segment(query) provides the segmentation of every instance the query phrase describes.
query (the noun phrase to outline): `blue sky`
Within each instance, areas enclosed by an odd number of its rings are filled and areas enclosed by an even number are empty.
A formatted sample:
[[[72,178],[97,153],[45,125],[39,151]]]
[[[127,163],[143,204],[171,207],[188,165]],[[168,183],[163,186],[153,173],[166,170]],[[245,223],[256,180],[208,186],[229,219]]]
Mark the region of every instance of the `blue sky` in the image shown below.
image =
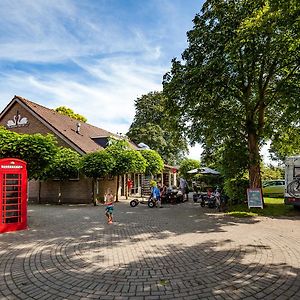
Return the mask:
[[[87,117],[89,123],[111,131],[126,133],[134,117],[134,100],[150,91],[161,90],[162,76],[169,70],[171,59],[180,56],[187,45],[186,32],[193,27],[192,21],[196,13],[200,12],[203,1],[191,0],[63,0],[59,1],[47,0],[0,0],[0,111],[4,108],[14,95],[18,95],[50,108],[55,108],[64,105]],[[191,150],[191,157],[199,158],[199,148]]]

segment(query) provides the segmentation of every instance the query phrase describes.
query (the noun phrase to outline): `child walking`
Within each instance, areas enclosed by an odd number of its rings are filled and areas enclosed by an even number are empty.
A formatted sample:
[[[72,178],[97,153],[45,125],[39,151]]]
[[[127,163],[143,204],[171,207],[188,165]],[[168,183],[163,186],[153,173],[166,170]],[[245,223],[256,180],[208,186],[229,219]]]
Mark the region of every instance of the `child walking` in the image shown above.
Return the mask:
[[[114,211],[113,198],[114,198],[113,195],[109,189],[107,193],[105,196],[105,216],[106,214],[108,224],[112,224],[113,222],[113,209]]]

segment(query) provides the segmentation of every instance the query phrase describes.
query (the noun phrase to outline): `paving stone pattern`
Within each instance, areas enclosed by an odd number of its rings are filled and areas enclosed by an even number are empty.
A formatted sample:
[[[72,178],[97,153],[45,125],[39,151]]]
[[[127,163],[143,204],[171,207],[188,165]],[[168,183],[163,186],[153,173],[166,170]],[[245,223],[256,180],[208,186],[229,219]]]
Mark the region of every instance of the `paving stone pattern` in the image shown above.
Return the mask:
[[[151,209],[142,204],[132,209],[127,201],[123,200],[115,205],[115,221],[113,225],[106,224],[103,206],[76,205],[72,206],[29,205],[29,230],[0,234],[0,299],[150,299],[300,299],[300,218],[272,218],[238,219],[229,217],[208,208],[201,208],[198,203],[187,202],[179,205],[165,205],[163,209],[155,208]]]

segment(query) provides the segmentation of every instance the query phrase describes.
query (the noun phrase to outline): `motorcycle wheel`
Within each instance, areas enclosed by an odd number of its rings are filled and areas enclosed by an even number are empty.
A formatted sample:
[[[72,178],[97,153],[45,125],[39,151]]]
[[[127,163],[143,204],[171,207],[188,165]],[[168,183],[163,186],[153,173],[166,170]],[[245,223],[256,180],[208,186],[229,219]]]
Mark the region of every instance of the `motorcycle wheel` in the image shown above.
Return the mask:
[[[130,206],[133,207],[137,206],[139,203],[140,202],[136,199],[135,199],[131,201],[130,202]]]
[[[205,206],[205,202],[203,201],[202,200],[200,204],[202,208],[203,207]]]

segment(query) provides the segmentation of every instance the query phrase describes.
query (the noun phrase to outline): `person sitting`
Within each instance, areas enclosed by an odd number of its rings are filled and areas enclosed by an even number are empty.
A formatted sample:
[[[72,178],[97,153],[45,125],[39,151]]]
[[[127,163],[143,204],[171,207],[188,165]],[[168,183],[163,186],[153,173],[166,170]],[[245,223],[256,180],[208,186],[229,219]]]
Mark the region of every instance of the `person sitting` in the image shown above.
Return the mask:
[[[161,202],[160,189],[156,186],[158,185],[154,184],[153,185],[151,193],[151,197],[156,201],[156,206],[159,207],[163,207],[161,206]]]

